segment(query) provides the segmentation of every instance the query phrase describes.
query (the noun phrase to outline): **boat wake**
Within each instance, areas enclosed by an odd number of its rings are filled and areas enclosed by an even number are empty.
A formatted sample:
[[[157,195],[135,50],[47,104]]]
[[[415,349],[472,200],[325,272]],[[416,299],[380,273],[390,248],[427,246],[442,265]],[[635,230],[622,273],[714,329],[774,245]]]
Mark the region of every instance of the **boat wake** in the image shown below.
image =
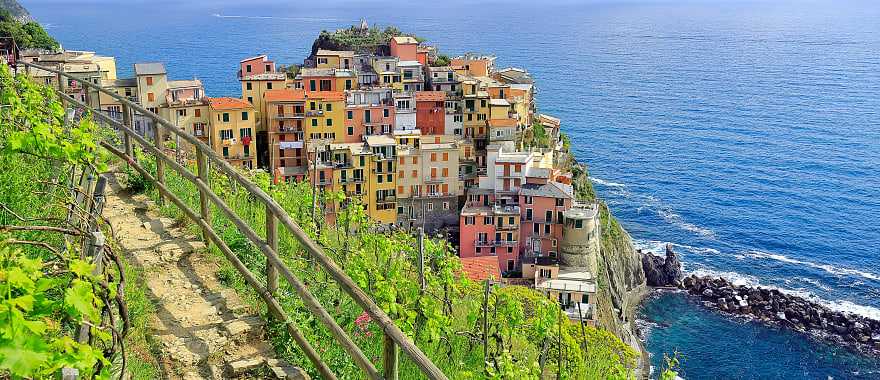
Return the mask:
[[[226,15],[215,13],[211,15],[218,18],[237,19],[258,19],[263,20],[267,19],[274,20],[299,21],[306,22],[340,22],[341,20],[333,18],[302,17],[289,17],[267,16],[260,16],[238,15]]]
[[[593,183],[608,187],[615,187],[622,188],[627,186],[625,184],[608,181],[595,177],[590,176],[589,178]]]

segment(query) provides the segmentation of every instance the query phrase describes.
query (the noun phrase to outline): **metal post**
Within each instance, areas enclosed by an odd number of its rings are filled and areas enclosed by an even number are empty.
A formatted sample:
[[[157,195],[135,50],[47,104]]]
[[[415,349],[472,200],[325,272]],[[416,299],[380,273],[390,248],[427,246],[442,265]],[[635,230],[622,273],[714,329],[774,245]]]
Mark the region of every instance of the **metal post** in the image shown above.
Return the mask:
[[[197,145],[196,149],[197,157],[197,174],[199,179],[209,185],[209,167],[207,157]],[[200,214],[201,218],[208,225],[212,224],[209,205],[208,202],[208,194],[200,189],[199,197],[200,201]],[[203,239],[206,245],[209,244],[210,240],[207,232],[203,230]]]
[[[277,219],[272,211],[269,207],[266,207],[266,236],[267,244],[276,252],[278,252],[278,240]],[[267,290],[273,297],[276,296],[278,288],[278,272],[276,267],[267,259],[266,268],[266,276]]]
[[[393,339],[387,334],[385,334],[383,342],[384,368],[384,376],[385,380],[398,380],[398,373],[399,351]]]
[[[562,343],[562,310],[560,304],[560,308],[558,316],[558,354],[557,373],[557,377],[556,375],[557,380],[561,379],[562,371],[563,353],[562,348],[563,350]]]
[[[154,142],[155,146],[160,150],[160,154],[164,154],[163,151],[163,138],[161,128],[162,128],[157,119],[153,119]],[[165,184],[165,161],[158,157],[156,159],[156,165],[157,181],[162,184]],[[160,191],[158,200],[160,204],[164,203],[164,197]]]

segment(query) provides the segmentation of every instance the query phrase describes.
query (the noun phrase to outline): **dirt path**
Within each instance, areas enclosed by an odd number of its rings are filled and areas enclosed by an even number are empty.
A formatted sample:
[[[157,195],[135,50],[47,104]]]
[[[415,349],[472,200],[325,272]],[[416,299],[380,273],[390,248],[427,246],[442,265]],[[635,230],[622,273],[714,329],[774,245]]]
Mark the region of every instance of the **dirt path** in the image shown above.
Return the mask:
[[[115,177],[110,177],[108,193],[103,215],[110,221],[116,241],[131,263],[142,268],[149,296],[157,310],[152,322],[154,338],[158,343],[157,359],[164,377],[168,379],[226,379],[230,378],[309,379],[305,372],[276,360],[272,349],[263,338],[263,321],[259,315],[252,314],[235,293],[219,284],[217,277],[219,267],[205,252],[205,245],[198,238],[175,226],[174,220],[157,215],[152,201],[142,195],[131,195],[123,189]]]

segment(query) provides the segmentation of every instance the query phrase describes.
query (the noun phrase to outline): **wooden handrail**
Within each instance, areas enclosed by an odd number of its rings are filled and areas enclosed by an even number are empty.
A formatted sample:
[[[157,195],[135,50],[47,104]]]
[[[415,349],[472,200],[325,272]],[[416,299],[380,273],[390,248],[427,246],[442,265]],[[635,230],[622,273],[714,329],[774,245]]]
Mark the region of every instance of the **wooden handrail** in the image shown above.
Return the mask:
[[[292,233],[303,247],[317,260],[333,279],[382,329],[388,340],[386,350],[396,345],[414,362],[430,380],[447,380],[446,376],[396,325],[393,321],[323,250],[287,213],[275,200],[216,154],[208,145],[152,112],[113,92],[87,81],[80,81],[85,85],[118,100],[125,108],[147,115],[160,128],[175,134],[195,147],[199,160],[199,176],[195,175],[163,153],[158,146],[150,143],[130,128],[130,115],[124,115],[126,123],[124,124],[65,94],[59,88],[55,91],[67,101],[88,110],[123,131],[126,144],[124,153],[107,142],[101,142],[108,150],[125,159],[146,178],[156,183],[161,192],[202,228],[205,235],[216,243],[224,254],[247,279],[249,274],[253,282],[247,281],[261,296],[276,316],[282,320],[288,321],[286,315],[269,290],[262,286],[213,231],[208,221],[204,219],[206,197],[217,205],[249,240],[261,250],[268,260],[293,287],[309,308],[325,325],[336,339],[370,378],[381,379],[381,375],[302,283],[281,260],[274,249],[267,241],[262,239],[225,204],[208,186],[202,172],[208,164],[201,162],[210,160],[220,171],[237,182],[265,205],[267,213],[271,214]],[[129,147],[131,137],[135,139],[142,147],[155,155],[158,161],[168,165],[199,188],[202,207],[201,216],[190,209],[165,187],[163,179],[151,176],[133,161],[133,152]],[[326,365],[311,356],[307,348],[312,348],[291,323],[286,324],[297,342],[324,377]],[[63,77],[78,79],[61,71],[36,65],[32,63],[22,62],[25,66],[48,71]],[[388,367],[392,363],[385,363],[386,371]],[[156,136],[161,136],[157,128]],[[164,171],[158,175],[164,177]]]

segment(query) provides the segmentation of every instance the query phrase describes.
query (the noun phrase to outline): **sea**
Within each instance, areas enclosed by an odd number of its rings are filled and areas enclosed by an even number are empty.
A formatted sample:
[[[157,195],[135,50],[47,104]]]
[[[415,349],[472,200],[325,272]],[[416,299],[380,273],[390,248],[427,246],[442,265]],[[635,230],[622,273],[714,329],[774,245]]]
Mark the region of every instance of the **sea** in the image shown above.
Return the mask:
[[[496,54],[498,67],[514,66],[528,69],[537,81],[539,111],[561,118],[578,160],[587,163],[599,196],[608,202],[640,248],[660,253],[668,243],[680,254],[687,273],[725,277],[738,283],[773,287],[820,302],[832,308],[880,319],[880,3],[873,1],[821,0],[751,0],[457,1],[320,1],[312,2],[222,1],[218,2],[176,1],[29,0],[21,2],[66,48],[89,50],[116,57],[120,76],[131,75],[133,62],[163,61],[172,79],[201,78],[210,96],[240,96],[236,75],[239,59],[266,53],[278,63],[301,63],[318,33],[366,21],[371,25],[393,25],[424,38],[451,56],[470,51]],[[678,354],[685,379],[880,379],[880,362],[799,334],[717,314],[684,294],[668,293],[650,296],[639,315],[653,367],[662,368],[664,355]]]

